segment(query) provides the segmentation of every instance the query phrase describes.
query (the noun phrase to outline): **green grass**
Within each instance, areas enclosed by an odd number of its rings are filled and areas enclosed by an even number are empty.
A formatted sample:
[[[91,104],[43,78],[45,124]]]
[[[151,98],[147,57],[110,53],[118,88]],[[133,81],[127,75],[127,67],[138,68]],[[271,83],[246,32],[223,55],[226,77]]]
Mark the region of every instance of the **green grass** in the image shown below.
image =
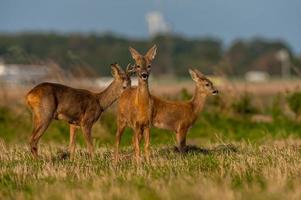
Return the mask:
[[[145,161],[138,167],[132,159],[133,157],[131,142],[132,134],[130,129],[126,129],[122,142],[122,159],[117,165],[112,162],[114,135],[116,129],[114,112],[110,111],[106,112],[93,128],[93,140],[97,155],[92,160],[88,157],[82,134],[78,132],[75,160],[64,160],[60,159],[61,152],[66,150],[69,138],[68,127],[64,122],[54,121],[40,141],[39,150],[42,159],[34,160],[31,156],[27,146],[27,141],[31,131],[31,119],[29,111],[22,107],[13,108],[5,108],[1,107],[0,115],[0,199],[301,199],[301,124],[297,122],[284,117],[276,118],[272,123],[253,123],[248,116],[234,116],[205,111],[190,130],[188,136],[188,143],[200,147],[202,151],[193,151],[187,154],[180,154],[173,151],[175,140],[174,133],[154,128],[151,132],[151,161],[148,165]]]
[[[214,112],[204,111],[196,122],[189,131],[188,136],[188,140],[203,140],[211,142],[218,142],[219,140],[232,141],[242,141],[246,140],[252,142],[258,142],[270,138],[278,139],[290,137],[291,136],[301,138],[301,123],[297,121],[291,120],[285,117],[275,118],[273,122],[269,123],[263,123],[252,122],[249,116],[236,116],[221,114]],[[12,143],[26,143],[31,133],[32,125],[30,112],[23,107],[14,110],[4,107],[0,107],[0,136],[5,142]],[[103,114],[98,122],[94,125],[92,133],[95,143],[99,145],[113,145],[115,136],[116,126],[115,115],[113,111],[109,110]],[[69,136],[69,127],[65,122],[52,120],[53,121],[43,136],[41,140],[47,142],[49,141],[64,144],[68,144]],[[175,144],[175,135],[173,132],[155,128],[153,128],[151,134],[151,141],[153,145],[171,144]],[[132,131],[127,128],[123,136],[122,145],[128,146],[131,143]],[[78,131],[77,142],[82,145],[85,145],[80,131]]]

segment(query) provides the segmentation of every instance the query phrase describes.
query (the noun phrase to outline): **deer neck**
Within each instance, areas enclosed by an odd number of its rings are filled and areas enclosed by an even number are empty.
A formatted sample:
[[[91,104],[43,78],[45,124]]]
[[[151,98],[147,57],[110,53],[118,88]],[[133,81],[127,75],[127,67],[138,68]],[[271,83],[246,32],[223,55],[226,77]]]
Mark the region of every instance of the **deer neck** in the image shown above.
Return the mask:
[[[136,98],[137,103],[141,104],[142,103],[148,103],[150,98],[149,88],[148,83],[148,81],[144,81],[139,78],[138,79],[138,83],[137,92],[138,90]]]
[[[101,92],[97,94],[97,96],[99,103],[100,107],[104,110],[105,110],[117,100],[119,93],[120,89],[118,85],[114,80],[106,89]]]
[[[203,109],[204,105],[206,100],[207,94],[201,90],[197,85],[195,88],[195,92],[193,98],[192,96],[191,102],[193,109],[194,114],[198,115]]]

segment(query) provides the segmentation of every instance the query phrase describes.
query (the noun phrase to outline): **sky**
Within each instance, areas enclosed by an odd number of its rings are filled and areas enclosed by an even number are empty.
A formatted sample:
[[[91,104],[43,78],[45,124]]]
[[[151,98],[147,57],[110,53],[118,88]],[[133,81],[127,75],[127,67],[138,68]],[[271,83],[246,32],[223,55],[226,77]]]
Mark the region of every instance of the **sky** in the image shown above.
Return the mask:
[[[250,39],[254,37],[261,37],[273,40],[285,40],[295,53],[301,54],[301,0],[106,0],[0,0],[0,32],[26,32],[33,31],[67,33],[71,32],[92,33],[113,32],[120,35],[143,38],[149,37],[149,29],[146,17],[150,13],[156,11],[161,13],[164,21],[163,25],[168,25],[168,29],[175,33],[190,37],[215,37],[221,40],[226,45],[237,39]]]

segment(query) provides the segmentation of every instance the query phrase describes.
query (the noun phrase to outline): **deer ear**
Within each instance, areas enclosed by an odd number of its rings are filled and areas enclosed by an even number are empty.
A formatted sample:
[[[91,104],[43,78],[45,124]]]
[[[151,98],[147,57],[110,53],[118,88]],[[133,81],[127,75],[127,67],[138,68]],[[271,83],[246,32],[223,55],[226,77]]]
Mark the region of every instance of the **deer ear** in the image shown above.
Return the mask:
[[[129,50],[133,59],[136,60],[140,57],[141,57],[141,55],[138,51],[131,47],[129,47]]]
[[[111,73],[114,78],[115,78],[119,77],[122,72],[118,64],[116,63],[112,64],[111,65]]]
[[[145,57],[147,57],[147,59],[149,59],[151,61],[155,58],[157,47],[155,44],[151,49],[149,49],[147,53],[146,52]]]
[[[196,69],[193,69],[194,71],[198,76],[198,77],[202,79],[206,77],[205,76],[203,73]]]
[[[126,75],[131,76],[135,71],[135,67],[129,63],[126,68]]]
[[[193,70],[194,69],[189,68],[189,72],[191,76],[191,77],[196,83],[199,79],[197,73]]]

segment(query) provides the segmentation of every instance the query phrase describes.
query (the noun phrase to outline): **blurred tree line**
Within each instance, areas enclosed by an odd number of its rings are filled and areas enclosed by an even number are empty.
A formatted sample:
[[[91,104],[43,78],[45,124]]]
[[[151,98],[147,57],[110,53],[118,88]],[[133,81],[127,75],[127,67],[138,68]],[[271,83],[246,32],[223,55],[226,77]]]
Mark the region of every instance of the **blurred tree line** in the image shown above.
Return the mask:
[[[206,74],[221,73],[233,76],[239,76],[243,75],[250,70],[260,70],[265,71],[272,75],[279,75],[281,71],[281,64],[275,55],[279,50],[284,49],[289,53],[291,64],[298,70],[298,66],[301,66],[301,58],[294,55],[289,46],[284,41],[274,41],[257,38],[250,40],[240,40],[234,41],[229,47],[225,48],[220,40],[213,38],[187,38],[175,35],[162,35],[149,39],[136,39],[121,37],[111,34],[98,35],[96,34],[85,35],[73,34],[66,35],[63,34],[29,33],[22,34],[4,34],[0,35],[0,58],[6,63],[29,64],[38,64],[50,62],[55,62],[68,71],[78,69],[87,71],[92,75],[96,73],[99,75],[108,75],[110,71],[109,65],[115,61],[124,66],[131,62],[133,63],[127,47],[131,46],[143,53],[154,44],[158,44],[158,53],[153,66],[153,74],[173,74],[179,76],[188,76],[187,67],[197,67]]]

